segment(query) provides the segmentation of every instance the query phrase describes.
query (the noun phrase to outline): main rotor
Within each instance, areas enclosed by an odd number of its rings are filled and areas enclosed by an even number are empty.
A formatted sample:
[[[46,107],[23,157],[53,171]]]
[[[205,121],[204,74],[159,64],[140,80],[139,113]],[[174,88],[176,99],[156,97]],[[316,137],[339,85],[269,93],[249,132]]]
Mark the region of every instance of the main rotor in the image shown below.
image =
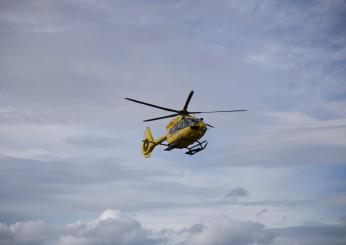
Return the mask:
[[[141,101],[129,98],[124,98],[130,101],[159,109],[171,112],[175,112],[174,113],[166,116],[159,117],[143,120],[143,122],[147,122],[152,121],[159,120],[167,118],[175,117],[179,115],[180,115],[184,118],[186,116],[191,116],[191,114],[211,113],[215,113],[232,112],[238,112],[247,111],[243,109],[237,110],[230,110],[210,111],[203,111],[205,112],[200,111],[196,111],[192,112],[188,111],[188,107],[192,97],[195,91],[191,91],[189,94],[185,103],[182,110],[177,110],[160,106]]]

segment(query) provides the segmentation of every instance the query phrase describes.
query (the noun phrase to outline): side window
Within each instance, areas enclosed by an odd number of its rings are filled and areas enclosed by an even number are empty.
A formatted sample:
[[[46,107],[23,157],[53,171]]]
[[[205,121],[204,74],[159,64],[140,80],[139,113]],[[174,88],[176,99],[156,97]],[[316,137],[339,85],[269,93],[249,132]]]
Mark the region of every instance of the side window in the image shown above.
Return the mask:
[[[185,120],[187,119],[183,120],[182,124],[183,128],[187,127],[187,120]]]
[[[175,125],[175,126],[171,128],[170,132],[171,134],[176,132],[178,129],[179,124]]]
[[[176,132],[177,131],[181,129],[189,126],[190,125],[190,121],[187,119],[181,121],[180,122],[170,129],[169,133],[171,134]]]
[[[184,120],[182,122],[182,128],[185,128],[187,126],[187,122],[188,121]]]
[[[184,128],[184,120],[183,120],[179,122],[177,126],[178,126],[178,130]]]
[[[171,129],[171,133],[175,133],[176,131],[176,126],[175,126]]]

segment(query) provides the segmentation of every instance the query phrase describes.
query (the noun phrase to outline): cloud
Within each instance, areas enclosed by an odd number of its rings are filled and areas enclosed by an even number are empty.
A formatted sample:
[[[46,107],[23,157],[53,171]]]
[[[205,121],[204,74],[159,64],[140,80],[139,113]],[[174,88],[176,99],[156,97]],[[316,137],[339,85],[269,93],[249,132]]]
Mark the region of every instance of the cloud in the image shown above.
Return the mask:
[[[303,226],[291,227],[275,229],[268,229],[275,237],[272,244],[290,244],[294,243],[310,245],[336,244],[345,244],[346,240],[346,225],[319,225],[317,226]],[[287,243],[283,243],[284,240]]]
[[[195,234],[198,233],[202,233],[206,228],[207,227],[203,224],[195,224],[191,226],[183,229],[182,230],[181,232],[184,233],[184,232],[189,233]]]
[[[234,244],[241,245],[258,243],[259,244],[269,244],[273,237],[272,235],[266,232],[265,227],[261,224],[256,222],[244,221],[237,221],[230,219],[226,217],[219,217],[211,220],[207,220],[206,228],[199,232],[191,232],[190,234],[182,244],[191,245],[196,245],[198,244],[203,245],[220,244],[218,245]]]
[[[145,245],[154,244],[158,244],[159,240],[149,236],[152,236],[152,232],[143,228],[141,224],[135,219],[117,210],[105,210],[97,219],[86,221],[80,221],[69,224],[65,227],[64,234],[60,236],[58,244],[60,245],[75,244],[105,244],[103,245],[109,244],[130,245],[141,244]]]
[[[236,197],[234,198],[241,197],[247,197],[249,195],[249,191],[246,189],[242,187],[239,187],[232,189],[224,196],[228,198],[231,197]]]
[[[35,221],[17,222],[11,225],[0,223],[0,244],[38,244],[75,245],[85,245],[90,244],[94,245],[103,244],[134,245],[138,244],[149,245],[157,244],[162,240],[158,238],[152,238],[153,233],[149,230],[143,228],[141,224],[135,219],[117,210],[105,210],[98,218],[87,221],[78,221],[67,225],[63,228],[53,229],[46,223],[42,221]]]
[[[339,219],[338,219],[341,224],[346,225],[346,215],[342,215],[344,216],[339,217]]]
[[[120,140],[116,138],[104,136],[96,135],[74,135],[76,136],[68,137],[66,140],[67,143],[78,146],[83,147],[92,148],[113,147],[119,144]]]
[[[321,224],[313,226],[301,226],[278,228],[268,228],[259,222],[235,220],[225,216],[210,216],[203,218],[201,223],[197,223],[179,230],[167,229],[163,227],[159,230],[154,231],[143,226],[140,221],[129,215],[118,210],[110,209],[103,211],[96,219],[82,220],[67,224],[63,227],[55,227],[53,230],[52,226],[42,221],[33,221],[19,222],[9,225],[4,223],[0,223],[0,244],[43,244],[66,245],[96,245],[100,244],[135,245],[139,244],[148,245],[212,245],[216,244],[221,245],[235,244],[239,245],[252,244],[269,244],[274,245],[295,243],[308,245],[317,244],[343,244],[346,240],[346,228],[345,224],[341,224],[327,225]]]
[[[5,245],[6,244],[44,244],[52,239],[51,235],[53,234],[51,229],[48,224],[44,222],[39,220],[40,221],[33,221],[17,222],[13,224],[9,225],[4,223],[0,223],[0,243]]]
[[[79,215],[84,212],[84,208],[79,208],[85,204],[95,212],[106,205],[115,205],[119,208],[141,209],[140,202],[132,202],[136,199],[141,199],[145,202],[147,197],[156,194],[153,190],[143,190],[143,186],[152,186],[151,188],[161,193],[159,189],[160,185],[155,185],[149,180],[155,176],[161,177],[166,175],[163,171],[156,169],[140,169],[120,164],[119,160],[113,159],[106,159],[94,161],[90,160],[74,160],[70,159],[48,160],[44,161],[0,156],[0,164],[1,166],[0,179],[1,186],[0,191],[0,198],[2,201],[0,212],[0,220],[12,222],[25,219],[34,219],[38,217],[46,219],[55,219],[58,212],[61,219],[66,220]],[[95,197],[90,201],[90,196]],[[56,211],[51,212],[52,208]]]
[[[6,2],[1,3],[2,8],[0,12],[0,24],[4,29],[8,31],[15,30],[21,32],[39,33],[50,34],[61,33],[71,31],[75,24],[74,17],[63,11],[64,7],[64,4],[55,3],[51,1],[30,0],[24,4],[20,4],[16,1]],[[45,12],[39,12],[44,8]]]
[[[219,182],[214,178],[212,185],[205,181],[211,175],[203,173],[197,177],[188,171],[182,173],[169,163],[159,165],[155,162],[137,165],[133,162],[123,163],[116,159],[91,160],[69,159],[49,160],[45,161],[5,157],[0,157],[1,170],[0,177],[0,197],[2,201],[0,213],[0,220],[8,222],[37,219],[69,221],[72,217],[84,217],[86,212],[95,214],[100,210],[111,206],[127,212],[139,212],[150,220],[153,212],[159,214],[156,218],[163,222],[171,216],[171,222],[179,226],[188,225],[193,218],[200,215],[198,210],[209,213],[227,213],[233,217],[237,218],[240,212],[245,219],[252,219],[260,209],[269,208],[273,211],[270,216],[261,217],[261,222],[275,224],[280,221],[282,215],[292,215],[289,210],[294,209],[296,215],[300,212],[299,221],[303,223],[305,219],[313,219],[312,214],[303,211],[308,208],[320,209],[329,208],[340,209],[345,203],[345,196],[337,193],[332,195],[328,193],[327,199],[324,195],[310,196],[302,189],[304,195],[300,198],[292,198],[290,192],[282,189],[282,185],[274,184],[275,188],[271,187],[271,192],[276,193],[274,197],[260,191],[277,179],[285,183],[292,181],[292,177],[276,169],[245,169],[239,172],[232,169],[223,172]],[[244,195],[250,191],[242,187],[234,188],[227,191],[229,185],[248,184],[240,179],[252,179],[259,178],[266,173],[267,182],[260,179],[261,185],[252,188],[251,199]],[[173,213],[184,213],[185,220],[170,214]],[[224,198],[224,193],[233,193],[230,197]],[[311,183],[312,190],[316,188],[317,183]],[[318,185],[324,186],[323,181],[318,181]],[[224,182],[230,178],[233,182]],[[269,177],[271,171],[274,177]],[[300,189],[299,185],[293,189]],[[304,172],[297,170],[305,176]],[[343,167],[338,172],[342,173]],[[301,183],[306,188],[306,183]],[[320,178],[318,174],[315,178]]]
[[[251,244],[269,244],[273,245],[294,244],[343,244],[346,240],[346,226],[337,224],[333,225],[326,225],[322,224],[314,226],[300,226],[280,228],[267,228],[261,223],[249,221],[242,221],[230,219],[226,216],[221,217],[210,217],[201,224],[197,224],[203,227],[203,229],[199,229],[195,232],[193,229],[189,230],[189,229],[184,230],[185,236],[182,242],[176,244],[197,245],[208,245],[217,244],[221,245],[232,244],[240,245]],[[177,240],[182,239],[182,237],[175,236]]]
[[[203,224],[196,224],[197,227],[203,227],[200,229],[185,229],[181,232],[173,236],[170,233],[172,244],[201,245],[210,245],[215,244],[222,245],[235,244],[239,245],[246,244],[269,244],[273,245],[294,244],[304,244],[308,245],[319,244],[343,244],[346,240],[346,225],[326,225],[322,224],[314,226],[300,226],[280,228],[275,229],[266,227],[262,224],[257,222],[233,220],[225,216],[217,217],[209,217],[203,221]]]

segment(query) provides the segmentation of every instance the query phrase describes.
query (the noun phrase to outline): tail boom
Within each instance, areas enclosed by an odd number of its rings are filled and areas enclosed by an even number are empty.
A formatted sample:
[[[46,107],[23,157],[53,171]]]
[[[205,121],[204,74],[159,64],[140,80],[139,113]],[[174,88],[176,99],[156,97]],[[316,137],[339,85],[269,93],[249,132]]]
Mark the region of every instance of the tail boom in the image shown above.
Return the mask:
[[[154,150],[155,146],[159,145],[161,143],[166,140],[167,136],[165,135],[155,140],[152,135],[150,128],[147,127],[145,130],[144,135],[145,133],[145,139],[143,140],[142,147],[142,152],[145,158],[149,158],[152,151]]]

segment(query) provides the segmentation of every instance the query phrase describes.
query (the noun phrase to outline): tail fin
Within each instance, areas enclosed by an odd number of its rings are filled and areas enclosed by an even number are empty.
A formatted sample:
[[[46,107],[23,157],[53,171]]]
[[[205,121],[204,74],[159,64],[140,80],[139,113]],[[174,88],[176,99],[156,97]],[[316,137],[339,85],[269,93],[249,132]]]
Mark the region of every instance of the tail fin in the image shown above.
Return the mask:
[[[145,130],[145,139],[143,140],[142,147],[142,152],[145,158],[149,158],[152,151],[154,150],[155,146],[159,144],[165,140],[166,140],[166,136],[160,137],[159,139],[155,140],[152,135],[150,130],[151,129],[147,127]]]

